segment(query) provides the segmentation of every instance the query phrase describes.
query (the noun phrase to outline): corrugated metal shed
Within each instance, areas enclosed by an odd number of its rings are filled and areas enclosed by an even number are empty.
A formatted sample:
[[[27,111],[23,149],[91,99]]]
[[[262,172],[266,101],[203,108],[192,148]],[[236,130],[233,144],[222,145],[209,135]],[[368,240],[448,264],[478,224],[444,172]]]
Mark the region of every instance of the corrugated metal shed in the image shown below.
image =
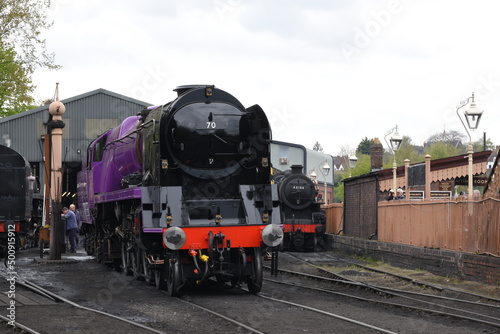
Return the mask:
[[[117,125],[127,117],[135,115],[143,109],[151,104],[102,89],[98,89],[93,91],[70,98],[61,100],[67,109],[63,117],[65,125],[63,132],[63,162],[80,162],[89,143],[101,133],[108,129]],[[43,143],[42,136],[47,133],[45,124],[49,119],[48,105],[40,107],[11,116],[0,119],[0,125],[1,143],[14,149],[31,162],[41,162],[43,154]]]

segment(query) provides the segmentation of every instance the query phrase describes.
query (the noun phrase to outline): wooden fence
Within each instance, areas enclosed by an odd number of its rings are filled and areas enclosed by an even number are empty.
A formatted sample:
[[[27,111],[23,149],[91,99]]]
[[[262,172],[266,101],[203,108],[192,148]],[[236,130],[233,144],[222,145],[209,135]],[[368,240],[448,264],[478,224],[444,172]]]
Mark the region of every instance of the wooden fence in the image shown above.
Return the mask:
[[[343,232],[343,204],[330,204],[325,207],[326,215],[326,232],[333,234],[339,234]]]
[[[379,202],[378,207],[378,227],[377,240],[381,241],[413,245],[423,247],[444,249],[481,254],[486,253],[500,256],[500,200],[491,198],[479,201],[465,201],[461,202],[451,201],[436,201],[424,202],[409,201]],[[327,232],[337,234],[344,230],[344,225],[350,222],[342,222],[342,204],[334,204],[326,207],[327,217]]]

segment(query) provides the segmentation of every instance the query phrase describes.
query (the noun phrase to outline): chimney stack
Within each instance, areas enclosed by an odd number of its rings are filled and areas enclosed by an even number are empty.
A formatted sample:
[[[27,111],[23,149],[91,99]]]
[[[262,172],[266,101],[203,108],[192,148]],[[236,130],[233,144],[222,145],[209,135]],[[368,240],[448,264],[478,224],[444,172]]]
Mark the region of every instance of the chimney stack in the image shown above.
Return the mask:
[[[374,138],[374,143],[372,147],[370,148],[371,162],[371,171],[377,171],[382,169],[383,163],[383,147],[378,138]]]

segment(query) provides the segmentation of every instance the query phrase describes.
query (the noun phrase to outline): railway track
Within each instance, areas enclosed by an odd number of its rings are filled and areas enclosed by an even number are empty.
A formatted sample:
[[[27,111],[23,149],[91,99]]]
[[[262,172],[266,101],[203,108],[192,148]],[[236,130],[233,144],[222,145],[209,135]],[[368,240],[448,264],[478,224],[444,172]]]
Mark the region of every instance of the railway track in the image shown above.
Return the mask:
[[[209,285],[190,287],[180,299],[168,297],[153,287],[111,270],[91,261],[78,264],[57,267],[32,265],[22,262],[19,282],[27,283],[28,287],[18,286],[17,290],[26,296],[30,293],[35,294],[46,304],[41,307],[27,305],[19,306],[17,321],[29,329],[12,332],[37,333],[71,332],[76,334],[94,332],[97,327],[101,332],[112,333],[151,333],[151,331],[86,309],[97,309],[152,328],[154,332],[204,334],[208,332],[241,333],[269,333],[276,334],[349,332],[358,333],[431,333],[450,334],[479,332],[500,333],[499,327],[493,324],[499,312],[498,307],[488,307],[491,319],[483,318],[483,323],[465,319],[477,317],[471,312],[458,317],[447,315],[448,310],[434,298],[440,297],[453,307],[457,307],[459,298],[453,290],[453,297],[442,296],[446,289],[435,284],[431,287],[423,281],[416,284],[402,278],[391,277],[392,285],[409,285],[402,293],[392,286],[381,287],[374,284],[352,279],[355,270],[352,263],[340,270],[334,268],[335,257],[330,258],[323,252],[317,263],[311,259],[311,253],[300,253],[293,257],[284,252],[280,257],[280,274],[276,278],[265,272],[265,280],[262,292],[256,295],[213,281]],[[471,294],[466,305],[473,312],[487,314],[484,304],[499,305],[494,299],[487,301]],[[429,302],[418,301],[420,309],[416,307],[414,299],[427,299],[435,305],[434,313],[426,311]],[[358,269],[365,273],[359,276],[368,280],[373,274],[366,269]],[[53,327],[46,331],[45,319],[51,320]],[[79,308],[64,300],[71,300],[84,308]],[[83,281],[75,279],[74,275],[84,277]],[[30,312],[37,312],[36,317],[29,317]],[[30,285],[27,280],[37,282]],[[420,296],[421,292],[430,296]]]
[[[344,330],[352,330],[358,333],[393,333],[388,330],[330,312],[326,309],[322,309],[263,294],[256,296],[243,289],[235,289],[228,286],[220,286],[215,283],[207,288],[201,287],[192,289],[190,293],[181,298],[165,297],[166,301],[175,300],[168,312],[174,313],[186,311],[186,318],[194,319],[193,314],[197,314],[200,318],[211,319],[209,323],[214,323],[213,316],[228,324],[226,326],[218,325],[223,332],[262,333],[294,333],[295,324],[283,325],[292,314],[294,318],[303,317],[305,312],[317,314],[314,316],[308,315],[304,317],[319,321],[332,323],[332,319],[345,324],[335,326]],[[43,321],[44,315],[38,313],[40,308],[36,309],[37,314],[36,319],[29,319],[19,316],[28,314],[27,305],[18,307],[19,318],[14,327],[6,327],[14,333],[49,333],[58,332],[89,333],[101,331],[105,328],[107,333],[122,333],[126,332],[143,333],[164,333],[163,331],[99,310],[94,307],[83,306],[44,288],[28,280],[16,277],[16,293],[21,301],[23,295],[34,293],[43,301],[38,304],[47,304],[51,311],[45,314],[46,317],[56,315],[61,318],[61,322],[50,325]],[[178,333],[175,329],[167,327],[161,319],[156,319],[156,324],[169,333]],[[82,319],[78,324],[72,323],[72,317],[65,312]],[[194,329],[193,333],[204,333],[204,324],[200,323],[199,331]],[[160,293],[153,288],[137,283],[142,288]],[[113,276],[127,280],[127,278],[110,271]],[[220,304],[227,305],[227,309],[221,309]],[[249,309],[248,304],[256,306]],[[305,324],[306,328],[313,325]]]
[[[313,289],[327,293],[357,299],[376,304],[402,308],[455,319],[483,325],[500,332],[500,300],[484,295],[462,291],[407,277],[375,269],[375,275],[390,277],[390,279],[378,278],[377,282],[384,281],[392,283],[384,286],[350,278],[346,275],[341,275],[338,270],[328,270],[329,267],[339,261],[338,258],[331,258],[331,264],[327,259],[330,254],[323,254],[319,261],[322,265],[315,265],[311,259],[307,261],[296,254],[284,253],[284,255],[294,259],[283,266],[283,260],[279,271],[286,277],[291,277],[295,279],[275,279],[269,278],[265,280],[273,283],[294,286],[298,289]],[[312,274],[310,270],[299,271],[295,270],[287,270],[283,267],[297,267],[297,263],[301,264],[302,269],[306,267],[312,268],[317,274]],[[340,285],[350,287],[352,291],[347,290],[343,292],[334,291],[332,287]],[[352,266],[358,265],[350,261],[348,269],[342,272],[353,272]],[[304,284],[304,278],[315,281],[314,287],[309,284]],[[401,282],[410,282],[413,287],[405,289],[400,287],[405,285]],[[371,294],[359,293],[360,290],[373,292]],[[358,266],[364,270],[373,269],[360,265]],[[358,275],[365,278],[368,276]],[[374,281],[372,276],[370,281]]]
[[[327,323],[338,331],[352,331],[358,333],[382,333],[395,334],[396,332],[345,316],[324,309],[311,306],[304,303],[292,302],[283,298],[273,297],[264,293],[250,294],[247,289],[239,288],[242,294],[237,297],[247,308],[236,307],[234,297],[230,306],[226,307],[215,306],[202,295],[193,294],[179,298],[182,302],[222,319],[235,326],[231,332],[240,332],[261,334],[268,333],[290,333],[307,332],[314,329],[314,325],[308,325],[306,319],[314,319],[310,322]],[[316,328],[315,333],[322,333],[324,329]],[[293,319],[305,319],[299,322],[289,322]],[[227,298],[222,294],[218,294],[220,298]],[[242,308],[246,312],[241,312]]]
[[[45,289],[32,282],[16,276],[15,281],[16,288],[12,298],[16,307],[16,318],[21,318],[21,320],[13,320],[3,315],[0,316],[0,320],[7,326],[7,330],[15,330],[16,333],[28,333],[32,334],[45,333],[55,333],[58,329],[64,328],[64,332],[81,333],[90,333],[102,331],[103,325],[112,329],[106,333],[116,333],[132,331],[135,333],[151,333],[164,334],[165,332],[152,328],[140,323],[90,307],[84,306],[69,300],[59,295]],[[39,313],[40,307],[36,308],[37,312],[37,316],[26,317],[28,309],[34,305],[39,306],[43,306],[48,309],[52,310],[52,316],[60,317],[64,322],[53,328],[43,319],[43,315]],[[8,279],[7,275],[0,273],[0,277],[4,282]],[[73,316],[83,320],[84,321],[71,322]],[[33,293],[40,297],[33,299]]]

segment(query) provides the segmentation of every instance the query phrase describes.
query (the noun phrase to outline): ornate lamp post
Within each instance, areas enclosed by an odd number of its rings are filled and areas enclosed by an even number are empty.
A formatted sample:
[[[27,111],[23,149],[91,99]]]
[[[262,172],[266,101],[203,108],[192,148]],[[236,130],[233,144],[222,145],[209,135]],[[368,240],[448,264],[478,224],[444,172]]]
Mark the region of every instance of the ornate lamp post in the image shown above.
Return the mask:
[[[389,148],[390,146],[393,156],[394,156],[393,165],[392,170],[393,168],[393,190],[396,191],[397,185],[396,179],[397,173],[396,153],[399,149],[403,140],[402,136],[398,133],[398,126],[396,125],[395,127],[390,130],[386,133],[384,138]],[[389,140],[390,144],[387,141],[387,137],[391,134],[393,134]]]
[[[352,154],[349,157],[349,167],[350,165],[349,173],[349,177],[351,177],[351,170],[356,166],[358,159],[354,153],[350,153]]]
[[[327,193],[327,177],[329,173],[331,168],[327,162],[326,159],[321,169],[321,171],[324,177],[324,189],[325,197],[324,202],[325,200],[325,205],[328,204]]]
[[[324,179],[324,203],[328,205],[327,194],[327,177],[329,173],[331,168],[327,161],[326,159],[320,169],[320,165],[319,165],[313,169],[311,173],[308,174],[315,184],[318,184],[319,182],[317,178],[317,175],[315,171],[317,169],[319,169]]]
[[[471,94],[473,95],[462,101],[457,106],[456,112],[467,133],[469,138],[468,152],[468,198],[470,201],[473,197],[473,148],[471,139],[471,135],[469,129],[472,131],[476,130],[483,112],[478,110],[474,101],[474,93]],[[463,111],[463,114],[467,122],[467,127],[465,124],[458,110],[470,104],[469,110]]]

